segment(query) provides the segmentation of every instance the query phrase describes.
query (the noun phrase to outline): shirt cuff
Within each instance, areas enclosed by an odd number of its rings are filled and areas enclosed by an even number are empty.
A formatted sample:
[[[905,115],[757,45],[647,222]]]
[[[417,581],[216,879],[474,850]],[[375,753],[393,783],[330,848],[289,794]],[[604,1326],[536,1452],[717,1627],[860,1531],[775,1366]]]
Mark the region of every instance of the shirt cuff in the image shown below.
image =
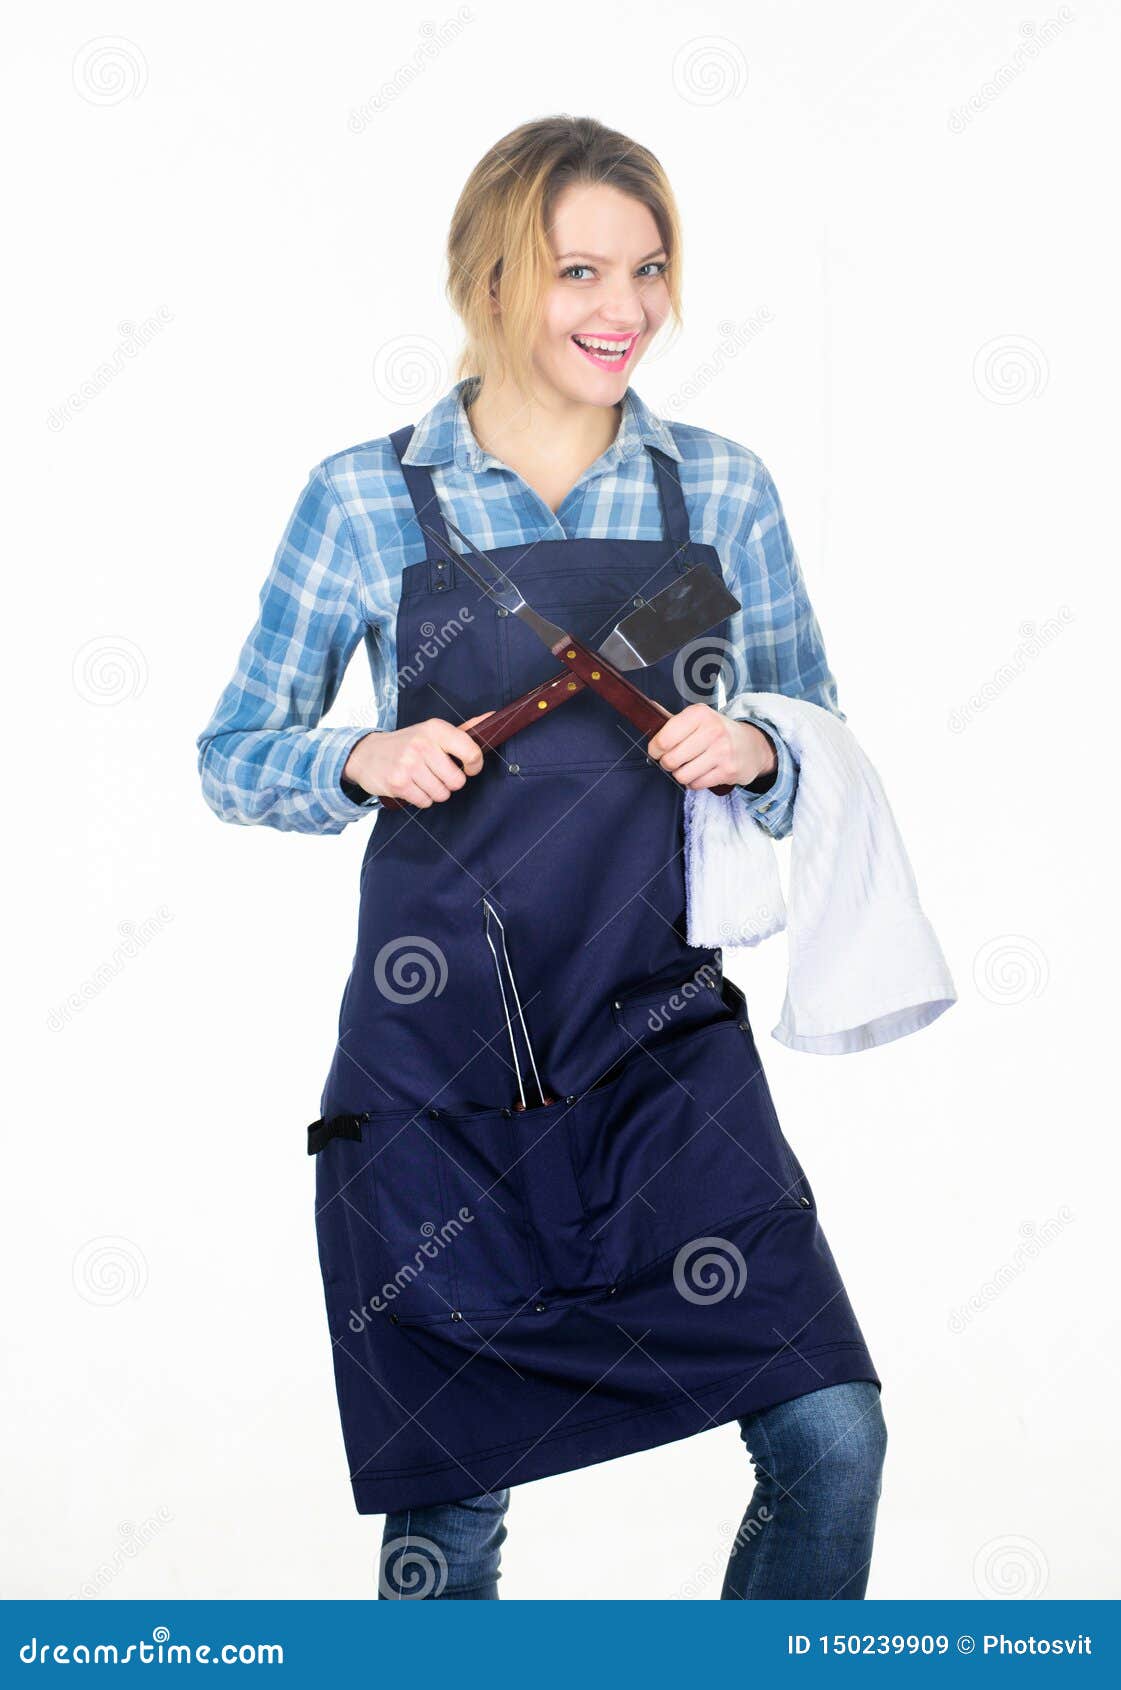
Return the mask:
[[[363,790],[348,781],[344,787],[342,772],[354,746],[373,729],[340,728],[325,739],[322,752],[315,765],[312,778],[315,797],[333,819],[343,822],[354,820],[382,806],[379,795],[368,795],[360,801],[348,794]]]
[[[798,775],[798,767],[788,746],[775,725],[764,716],[742,707],[734,712],[733,719],[748,722],[766,734],[775,747],[777,764],[771,783],[764,792],[755,793],[745,784],[736,785],[735,793],[753,819],[766,831],[776,837],[787,831]]]

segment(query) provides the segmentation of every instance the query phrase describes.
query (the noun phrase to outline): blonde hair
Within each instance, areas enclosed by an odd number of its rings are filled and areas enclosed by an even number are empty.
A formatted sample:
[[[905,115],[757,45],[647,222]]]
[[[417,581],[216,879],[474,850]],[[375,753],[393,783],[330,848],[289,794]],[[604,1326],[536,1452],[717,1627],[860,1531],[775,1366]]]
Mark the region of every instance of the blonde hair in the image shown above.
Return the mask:
[[[666,278],[674,326],[681,328],[681,231],[676,202],[663,168],[651,151],[593,119],[561,115],[524,123],[494,144],[474,167],[458,199],[449,228],[447,297],[464,324],[466,339],[456,364],[456,378],[501,379],[507,374],[523,392],[532,390],[531,347],[539,325],[545,293],[552,282],[555,261],[547,240],[558,196],[569,184],[606,184],[642,202],[651,211],[667,254]],[[500,316],[491,308],[497,299]]]

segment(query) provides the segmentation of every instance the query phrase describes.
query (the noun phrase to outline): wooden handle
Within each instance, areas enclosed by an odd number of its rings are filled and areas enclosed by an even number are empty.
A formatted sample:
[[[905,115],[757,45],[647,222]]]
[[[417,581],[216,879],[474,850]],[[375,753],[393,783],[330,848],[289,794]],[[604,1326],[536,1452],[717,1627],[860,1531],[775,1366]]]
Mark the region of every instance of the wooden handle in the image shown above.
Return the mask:
[[[574,673],[598,693],[647,737],[652,737],[670,717],[671,712],[643,692],[623,674],[596,652],[574,637],[553,648],[554,655],[570,665]],[[724,784],[709,789],[720,796],[734,791],[733,784]]]
[[[530,690],[508,704],[492,712],[482,721],[464,730],[484,752],[495,748],[521,729],[555,709],[584,689],[584,682],[565,669],[560,674]],[[393,809],[405,807],[406,802],[385,796],[381,807]]]
[[[494,711],[482,721],[464,730],[484,752],[495,748],[517,732],[552,711],[588,687],[597,692],[647,737],[652,737],[672,714],[644,693],[598,653],[572,637],[553,650],[568,665],[561,673]],[[406,807],[406,802],[387,796],[381,799],[381,808],[396,809]],[[735,789],[726,784],[709,789],[718,795],[726,795]]]

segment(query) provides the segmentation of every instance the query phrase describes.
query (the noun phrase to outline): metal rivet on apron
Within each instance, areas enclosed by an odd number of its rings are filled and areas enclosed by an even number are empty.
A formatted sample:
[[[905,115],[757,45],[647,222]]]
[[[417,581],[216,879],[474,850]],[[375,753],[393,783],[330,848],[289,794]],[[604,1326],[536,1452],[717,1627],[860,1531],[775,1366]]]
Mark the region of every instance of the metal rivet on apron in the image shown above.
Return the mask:
[[[449,584],[445,580],[437,580],[434,584],[434,590],[445,590]]]
[[[614,1000],[613,1007],[616,1009],[620,1009],[622,1006],[620,1000]]]
[[[577,1094],[570,1094],[565,1097],[566,1104],[572,1105],[577,1099]]]
[[[502,1108],[501,1113],[503,1117],[511,1117],[513,1113],[513,1109],[507,1106]]]
[[[749,1023],[746,1021],[740,1021],[738,1024],[739,1029],[745,1031],[745,1032],[749,1030]]]
[[[636,606],[641,606],[647,601],[641,596],[633,596],[632,603]]]
[[[396,1325],[400,1323],[400,1318],[395,1314],[390,1314],[389,1318],[391,1323]]]
[[[803,1207],[810,1207],[810,1200],[804,1196],[799,1199]]]
[[[609,1290],[609,1295],[613,1296],[617,1294],[618,1288],[616,1285],[612,1285]]]
[[[507,616],[510,612],[504,607],[499,606],[497,612],[498,616],[503,617]]]
[[[545,1312],[547,1305],[543,1303],[539,1302],[535,1304],[535,1312]]]
[[[440,1119],[440,1111],[436,1108],[430,1108],[427,1112],[428,1118],[435,1120]]]
[[[457,1310],[453,1310],[451,1314],[451,1319],[454,1321],[462,1321],[463,1317],[462,1313]]]
[[[509,773],[516,774],[520,772],[520,765],[516,763],[510,763],[508,766]]]

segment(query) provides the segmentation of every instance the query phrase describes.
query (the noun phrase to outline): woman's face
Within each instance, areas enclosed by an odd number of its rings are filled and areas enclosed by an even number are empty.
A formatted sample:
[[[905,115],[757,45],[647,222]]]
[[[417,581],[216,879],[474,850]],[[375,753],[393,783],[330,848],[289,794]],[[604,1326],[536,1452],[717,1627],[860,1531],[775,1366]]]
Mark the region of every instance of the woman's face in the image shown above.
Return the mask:
[[[621,400],[638,362],[669,312],[669,290],[662,274],[668,258],[652,214],[646,205],[608,185],[571,185],[557,198],[549,238],[555,260],[552,283],[546,295],[542,325],[533,349],[533,365],[539,380],[573,402],[609,406]],[[606,344],[586,349],[588,341]]]

